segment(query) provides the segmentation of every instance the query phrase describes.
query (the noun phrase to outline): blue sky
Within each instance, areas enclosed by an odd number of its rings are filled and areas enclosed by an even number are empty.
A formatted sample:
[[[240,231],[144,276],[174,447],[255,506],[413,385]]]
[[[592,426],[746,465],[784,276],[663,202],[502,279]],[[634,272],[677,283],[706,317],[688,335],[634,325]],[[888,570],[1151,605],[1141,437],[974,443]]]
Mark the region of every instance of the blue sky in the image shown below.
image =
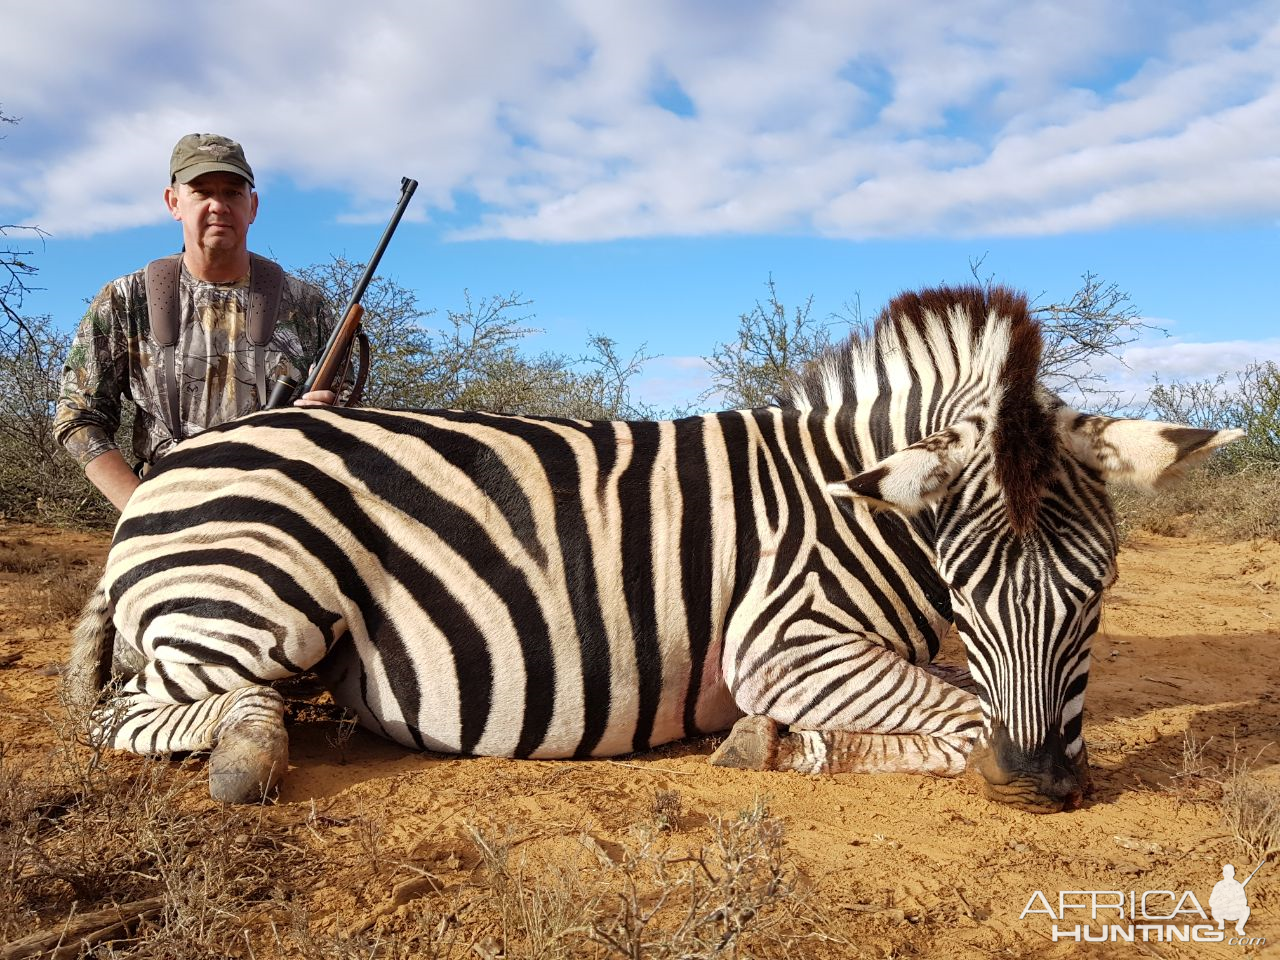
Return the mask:
[[[0,223],[38,223],[50,236],[37,259],[42,287],[25,308],[71,326],[100,284],[178,246],[160,199],[172,142],[189,131],[217,131],[241,140],[257,173],[262,206],[250,245],[291,265],[369,254],[408,174],[422,184],[382,269],[442,312],[473,296],[517,291],[534,302],[531,349],[578,353],[592,332],[656,355],[638,386],[639,398],[665,407],[690,402],[708,382],[702,358],[733,336],[738,316],[764,295],[770,275],[788,304],[813,295],[816,316],[832,315],[857,296],[868,314],[899,290],[969,278],[969,259],[985,255],[984,272],[1047,301],[1068,298],[1086,270],[1121,285],[1145,317],[1172,336],[1148,336],[1107,372],[1118,385],[1140,391],[1152,378],[1203,377],[1280,353],[1280,3],[1125,3],[649,2],[313,3],[302,6],[230,1],[181,14],[160,3],[70,1],[9,14],[0,38],[0,109],[23,122],[0,130]]]

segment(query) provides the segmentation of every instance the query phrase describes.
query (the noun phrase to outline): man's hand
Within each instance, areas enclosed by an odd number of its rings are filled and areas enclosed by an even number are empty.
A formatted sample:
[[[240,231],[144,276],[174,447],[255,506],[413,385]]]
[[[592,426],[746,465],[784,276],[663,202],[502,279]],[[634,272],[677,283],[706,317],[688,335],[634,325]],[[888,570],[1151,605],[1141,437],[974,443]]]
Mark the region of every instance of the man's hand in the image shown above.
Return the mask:
[[[325,390],[318,390],[309,392],[295,400],[293,405],[306,407],[309,406],[330,406],[335,404],[337,399],[335,391]]]

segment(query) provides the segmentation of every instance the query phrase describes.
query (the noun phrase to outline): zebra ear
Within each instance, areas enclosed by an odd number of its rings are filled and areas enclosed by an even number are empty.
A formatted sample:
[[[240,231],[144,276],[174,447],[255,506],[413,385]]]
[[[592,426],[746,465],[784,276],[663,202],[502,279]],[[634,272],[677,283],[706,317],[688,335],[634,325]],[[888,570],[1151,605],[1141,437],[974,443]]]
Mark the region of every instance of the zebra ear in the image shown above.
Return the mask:
[[[1059,430],[1068,447],[1082,463],[1101,472],[1107,482],[1120,481],[1148,490],[1159,489],[1177,480],[1190,468],[1204,461],[1217,449],[1243,437],[1245,431],[1237,429],[1210,430],[1163,422],[1090,415],[1064,410],[1059,415]]]
[[[951,483],[971,458],[980,433],[980,424],[967,418],[890,455],[869,469],[848,479],[827,484],[827,492],[834,497],[861,499],[874,508],[892,510],[908,515],[912,515],[941,500]]]

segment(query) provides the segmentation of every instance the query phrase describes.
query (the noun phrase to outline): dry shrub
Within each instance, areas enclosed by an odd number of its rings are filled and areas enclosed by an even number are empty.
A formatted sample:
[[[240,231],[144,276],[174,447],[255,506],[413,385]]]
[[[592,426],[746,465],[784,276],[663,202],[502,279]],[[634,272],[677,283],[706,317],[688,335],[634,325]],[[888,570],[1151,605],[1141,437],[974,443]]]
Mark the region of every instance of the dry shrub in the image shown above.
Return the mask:
[[[1254,471],[1226,474],[1202,469],[1190,472],[1185,479],[1168,490],[1151,494],[1119,486],[1111,493],[1122,535],[1134,531],[1147,531],[1168,536],[1199,536],[1227,542],[1249,539],[1280,539],[1280,473],[1273,471]]]
[[[678,791],[659,789],[654,791],[652,815],[656,829],[663,830],[679,831],[681,827],[681,819],[683,815],[683,801]]]
[[[622,884],[616,909],[592,921],[591,938],[607,947],[611,955],[620,957],[703,958],[738,955],[746,940],[784,942],[793,938],[784,921],[796,914],[784,908],[795,892],[795,877],[786,860],[783,824],[771,815],[759,797],[753,807],[732,819],[712,818],[712,841],[703,847],[677,855],[659,850],[650,837],[642,837],[640,845],[627,853],[619,866]]]
[[[1175,794],[1180,801],[1198,802],[1202,801],[1213,802],[1221,798],[1223,789],[1221,763],[1210,755],[1209,749],[1214,740],[1213,736],[1200,742],[1191,731],[1184,731],[1182,751],[1176,764],[1164,764],[1169,772],[1169,780],[1164,789]]]
[[[513,855],[517,843],[510,831],[468,825],[467,830],[481,857],[485,898],[497,914],[498,926],[494,934],[478,943],[480,955],[516,955],[537,960],[557,960],[575,955],[575,946],[585,940],[602,895],[585,881],[581,855],[578,862],[535,863],[522,851],[517,857]]]
[[[1183,749],[1178,766],[1170,765],[1171,776],[1166,788],[1181,800],[1214,804],[1219,808],[1224,828],[1236,841],[1247,858],[1254,861],[1267,859],[1280,852],[1280,784],[1259,778],[1251,770],[1258,757],[1242,756],[1241,748],[1234,740],[1211,753],[1214,737],[1200,742],[1188,731],[1183,737]]]
[[[1223,785],[1221,804],[1224,825],[1240,845],[1246,856],[1253,861],[1261,861],[1280,853],[1280,784],[1262,780],[1245,771],[1229,778]]]
[[[27,903],[20,894],[27,865],[26,837],[30,834],[39,804],[30,784],[23,778],[17,765],[9,760],[6,745],[0,741],[0,942],[6,941],[30,926],[35,916],[34,905]]]

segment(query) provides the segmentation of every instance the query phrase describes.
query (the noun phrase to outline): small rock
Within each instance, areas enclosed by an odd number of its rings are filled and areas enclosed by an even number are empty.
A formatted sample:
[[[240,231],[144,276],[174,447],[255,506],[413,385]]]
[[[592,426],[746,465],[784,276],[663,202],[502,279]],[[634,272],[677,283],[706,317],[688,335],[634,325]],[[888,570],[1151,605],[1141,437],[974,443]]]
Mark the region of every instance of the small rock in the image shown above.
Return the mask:
[[[1117,835],[1112,838],[1117,845],[1127,849],[1139,851],[1152,854],[1160,854],[1164,852],[1163,846],[1156,842],[1130,837]]]

